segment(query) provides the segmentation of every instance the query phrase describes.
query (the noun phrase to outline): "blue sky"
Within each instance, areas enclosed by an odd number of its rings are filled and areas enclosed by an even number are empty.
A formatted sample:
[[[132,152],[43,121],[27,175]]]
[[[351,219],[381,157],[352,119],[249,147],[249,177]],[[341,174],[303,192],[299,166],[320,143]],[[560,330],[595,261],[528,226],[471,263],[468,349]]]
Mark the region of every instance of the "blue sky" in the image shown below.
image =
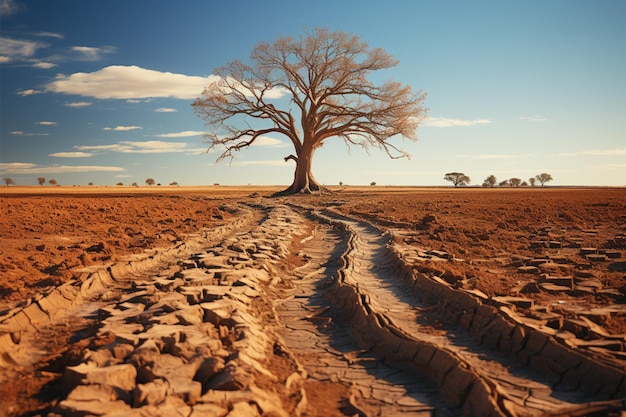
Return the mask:
[[[425,103],[430,117],[418,129],[419,142],[395,141],[413,156],[410,160],[392,160],[379,150],[348,149],[341,140],[331,140],[314,156],[313,173],[322,184],[339,184],[451,185],[442,179],[447,171],[465,172],[476,185],[492,174],[500,180],[516,177],[524,180],[546,171],[554,177],[553,185],[626,185],[626,2],[622,0],[482,1],[291,1],[203,1],[123,0],[99,1],[1,0],[0,77],[0,176],[13,178],[18,185],[37,185],[37,177],[53,178],[63,185],[105,185],[143,183],[148,176],[165,185],[175,181],[182,185],[225,184],[290,185],[295,165],[282,159],[293,151],[285,138],[274,136],[239,154],[236,160],[215,163],[217,154],[206,154],[202,134],[207,130],[190,105],[207,84],[213,70],[235,59],[246,60],[257,43],[283,36],[299,36],[306,28],[325,27],[358,35],[372,47],[381,47],[400,61],[397,67],[373,75],[376,81],[394,80],[428,93]]]

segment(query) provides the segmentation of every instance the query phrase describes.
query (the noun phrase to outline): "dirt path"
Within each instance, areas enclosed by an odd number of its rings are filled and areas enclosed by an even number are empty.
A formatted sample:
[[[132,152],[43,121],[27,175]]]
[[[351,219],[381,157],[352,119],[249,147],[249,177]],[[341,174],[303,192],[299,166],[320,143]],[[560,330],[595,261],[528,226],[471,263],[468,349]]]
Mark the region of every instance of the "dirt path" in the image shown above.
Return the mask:
[[[528,325],[511,311],[489,305],[467,292],[455,291],[440,280],[414,272],[390,248],[390,235],[365,222],[333,214],[259,199],[255,204],[239,205],[236,220],[198,233],[166,251],[150,251],[106,267],[92,266],[78,279],[0,317],[0,383],[3,387],[0,407],[7,416],[24,415],[26,411],[55,415],[162,416],[243,416],[510,415],[583,415],[594,410],[616,410],[623,405],[624,376],[621,364],[599,354],[575,352],[555,336]],[[11,382],[26,384],[23,391],[5,389]],[[67,335],[70,343],[59,342]]]

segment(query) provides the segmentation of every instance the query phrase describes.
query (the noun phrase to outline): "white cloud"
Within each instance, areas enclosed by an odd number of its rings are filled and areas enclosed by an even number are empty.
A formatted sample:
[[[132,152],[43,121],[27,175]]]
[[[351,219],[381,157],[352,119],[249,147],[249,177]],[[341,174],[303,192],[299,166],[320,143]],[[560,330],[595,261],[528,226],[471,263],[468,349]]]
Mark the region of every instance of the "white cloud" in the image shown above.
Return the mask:
[[[54,126],[58,124],[57,122],[51,121],[38,121],[40,122],[35,122],[35,124],[40,125],[50,126]]]
[[[17,136],[47,136],[50,134],[48,133],[29,133],[21,131],[12,131],[11,134]]]
[[[264,160],[242,161],[236,161],[231,164],[234,166],[251,166],[255,165],[268,166],[276,166],[293,168],[293,165],[288,164],[282,159],[275,160]]]
[[[437,127],[461,127],[472,126],[480,124],[489,124],[493,122],[488,119],[484,119],[466,120],[447,118],[439,117],[430,117],[424,121],[424,126]]]
[[[531,122],[543,122],[547,121],[547,118],[544,117],[539,115],[535,115],[531,116],[523,116],[518,119]]]
[[[193,99],[198,98],[206,87],[213,82],[217,81],[220,77],[212,75],[205,77],[158,71],[143,68],[136,66],[109,66],[91,73],[78,72],[68,76],[61,74],[57,75],[56,79],[46,85],[46,91],[57,93],[71,94],[104,99],[139,99],[144,98],[167,97],[181,99]],[[277,88],[266,93],[267,98],[279,98],[285,93],[285,89]]]
[[[140,129],[144,129],[140,126],[117,126],[113,128],[107,127],[103,128],[103,130],[108,131],[128,131]]]
[[[62,34],[51,32],[35,32],[37,33],[33,33],[33,35],[41,37],[47,37],[59,39],[63,39],[66,37]]]
[[[606,170],[610,171],[617,170],[626,170],[626,163],[613,163],[613,164],[591,165],[586,165],[585,167],[586,169],[601,170]]]
[[[41,62],[41,61],[34,64],[33,63],[33,67],[41,69],[50,69],[57,66],[56,64],[47,62]]]
[[[75,46],[70,49],[77,54],[76,59],[80,60],[89,61],[96,61],[101,59],[103,54],[108,54],[116,52],[116,48],[111,46],[99,47]]]
[[[157,137],[170,138],[184,137],[199,136],[206,134],[205,133],[207,132],[199,131],[183,131],[179,132],[154,135]]]
[[[48,155],[52,157],[69,158],[81,158],[90,157],[94,155],[90,153],[80,152],[59,152],[50,154]]]
[[[15,39],[6,37],[0,37],[0,55],[6,56],[10,58],[24,59],[32,57],[37,51],[37,50],[46,46],[46,44],[36,41]]]
[[[524,154],[490,154],[468,155],[456,155],[456,157],[463,158],[479,159],[483,160],[488,159],[505,159],[526,158],[534,155],[526,153]]]
[[[125,100],[129,103],[134,104],[141,103],[141,100],[133,99],[127,99],[129,100]]]
[[[154,97],[169,97],[181,99],[192,99],[197,98],[208,84],[218,78],[214,76],[204,77],[156,71],[142,68],[137,66],[109,66],[95,72],[89,73],[80,72],[66,76],[61,74],[57,76],[55,80],[46,85],[46,90],[51,92],[78,95],[103,99],[136,99]]]
[[[26,96],[34,95],[36,94],[40,94],[43,92],[36,90],[32,89],[29,89],[25,90],[19,90],[18,89],[17,94],[25,97]]]
[[[588,156],[621,156],[626,155],[626,146],[625,148],[607,149],[584,150],[568,153],[560,153],[559,156],[577,156],[581,155]]]
[[[13,0],[3,0],[0,4],[0,16],[9,16],[17,13],[21,11],[24,7],[24,6],[18,3]]]
[[[156,111],[154,112],[165,113],[176,112],[179,110],[172,108],[158,108],[154,110]]]
[[[273,138],[265,136],[259,136],[251,146],[275,147],[285,147],[289,145],[280,140]]]
[[[125,171],[125,169],[121,167],[109,166],[78,166],[56,165],[45,166],[29,163],[14,162],[10,163],[0,163],[0,170],[6,174],[46,174],[67,173],[90,172],[114,172]]]
[[[174,153],[189,152],[188,143],[157,141],[122,141],[115,144],[107,145],[83,145],[75,146],[76,149],[80,151],[107,151],[123,153],[142,153],[146,154],[151,153]]]
[[[91,105],[93,103],[89,102],[68,102],[64,104],[66,105],[65,106],[74,108],[78,108],[87,107]]]

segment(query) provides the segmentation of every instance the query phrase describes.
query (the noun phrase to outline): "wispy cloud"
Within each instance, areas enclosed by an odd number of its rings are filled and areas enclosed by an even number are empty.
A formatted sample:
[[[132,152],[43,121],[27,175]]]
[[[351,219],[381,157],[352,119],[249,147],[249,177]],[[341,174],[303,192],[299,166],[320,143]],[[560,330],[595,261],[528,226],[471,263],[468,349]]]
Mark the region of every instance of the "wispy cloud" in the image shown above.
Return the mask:
[[[530,122],[544,122],[548,120],[548,119],[540,115],[535,115],[531,116],[523,116],[518,118],[521,120],[522,120]]]
[[[168,72],[163,72],[146,69],[136,66],[110,66],[91,73],[80,72],[69,75],[58,75],[55,80],[46,85],[46,90],[50,92],[78,95],[103,99],[137,99],[153,97],[168,97],[182,99],[192,99],[197,98],[206,86],[218,77],[212,76],[208,77],[192,76]]]
[[[46,37],[59,39],[63,39],[66,37],[62,34],[53,32],[36,32],[32,34],[35,36],[42,37]]]
[[[53,68],[57,66],[57,64],[52,63],[48,62],[44,62],[40,61],[41,62],[37,62],[31,66],[41,69],[49,69]]]
[[[591,165],[586,165],[585,167],[586,169],[601,170],[606,170],[610,171],[617,170],[626,170],[626,163],[613,163],[613,164]]]
[[[84,102],[84,101],[82,102],[69,102],[65,103],[66,108],[67,107],[78,108],[87,107],[91,105],[93,103],[89,102]]]
[[[158,108],[154,110],[156,111],[154,112],[165,113],[176,112],[179,110],[172,108]]]
[[[529,153],[523,154],[488,154],[466,155],[456,155],[456,157],[461,158],[477,159],[482,160],[505,159],[511,159],[526,158],[531,157],[534,155]]]
[[[48,133],[37,133],[18,131],[12,131],[11,134],[15,136],[47,136],[50,134]]]
[[[231,166],[252,166],[256,165],[267,166],[276,166],[294,168],[288,164],[282,159],[275,160],[262,160],[240,161],[234,161]]]
[[[28,96],[42,93],[42,91],[31,89],[27,89],[25,90],[19,90],[18,89],[17,94],[25,97]]]
[[[144,129],[140,126],[119,126],[119,125],[113,128],[109,127],[102,128],[104,129],[102,130],[109,131],[129,131],[133,130]]]
[[[97,61],[101,59],[103,55],[112,53],[116,52],[116,48],[111,46],[99,47],[77,46],[73,46],[70,50],[74,53],[77,60],[90,61]]]
[[[622,148],[610,149],[595,149],[576,151],[577,152],[561,153],[558,155],[562,156],[577,156],[581,155],[586,156],[621,156],[626,155],[626,147]]]
[[[251,146],[272,147],[285,147],[289,145],[280,140],[266,136],[259,136]]]
[[[489,124],[493,122],[488,119],[482,119],[466,120],[449,118],[437,117],[431,117],[426,119],[423,125],[433,127],[461,127],[472,126],[482,124]]]
[[[192,149],[188,148],[188,143],[159,141],[122,141],[115,144],[105,145],[80,145],[73,147],[80,151],[105,151],[123,153],[142,153],[146,154],[155,153],[175,153],[188,152]]]
[[[13,162],[8,163],[0,163],[0,170],[5,174],[46,174],[69,173],[92,172],[118,172],[125,171],[125,169],[121,167],[109,166],[79,166],[57,165],[40,165],[31,163]]]
[[[58,124],[57,122],[53,121],[39,121],[34,123],[38,125],[50,126],[54,126]]]
[[[52,157],[67,158],[82,158],[91,157],[94,155],[90,153],[80,152],[56,152],[58,153],[53,153],[48,155]]]
[[[0,55],[14,59],[25,59],[33,57],[36,53],[38,49],[44,48],[48,45],[42,42],[30,40],[17,39],[6,37],[0,37]]]
[[[2,0],[0,4],[0,16],[9,16],[17,13],[24,9],[24,6],[20,4],[13,0]]]
[[[171,138],[185,137],[200,136],[205,134],[207,132],[199,131],[180,131],[182,132],[177,132],[162,134],[155,135],[156,137]]]

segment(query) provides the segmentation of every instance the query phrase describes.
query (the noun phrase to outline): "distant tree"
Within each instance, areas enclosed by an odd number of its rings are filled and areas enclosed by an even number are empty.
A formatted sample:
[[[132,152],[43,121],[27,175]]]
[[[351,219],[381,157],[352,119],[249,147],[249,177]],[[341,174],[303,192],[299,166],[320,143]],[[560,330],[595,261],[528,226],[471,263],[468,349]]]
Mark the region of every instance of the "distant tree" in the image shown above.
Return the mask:
[[[196,113],[213,131],[206,136],[211,148],[223,150],[218,159],[231,158],[239,151],[254,145],[257,140],[269,134],[276,134],[287,138],[295,153],[286,157],[285,161],[293,160],[296,164],[292,185],[279,194],[310,193],[324,189],[312,174],[313,155],[328,141],[343,140],[347,146],[355,145],[368,149],[374,147],[382,149],[392,158],[408,157],[407,153],[390,142],[397,135],[416,141],[416,129],[427,111],[423,105],[425,94],[413,92],[410,86],[391,81],[377,86],[367,78],[375,72],[394,67],[399,62],[380,48],[371,48],[358,37],[342,32],[320,28],[309,32],[298,38],[284,37],[276,39],[273,43],[260,43],[253,49],[249,64],[236,60],[215,71],[218,80],[210,84],[192,105]],[[275,100],[277,91],[283,93],[289,98],[282,101],[286,106]]]
[[[519,187],[522,181],[520,178],[512,178],[510,179],[509,180],[509,184],[513,187]]]
[[[39,185],[42,186],[45,184],[45,178],[43,177],[38,177],[37,180]]]
[[[119,186],[123,186],[124,185],[123,182],[119,182],[115,185]]]
[[[494,175],[490,175],[484,180],[484,184],[487,186],[492,187],[497,183],[497,180],[495,176]]]
[[[180,185],[176,182],[172,182],[168,185],[173,186],[178,186]]]
[[[133,182],[132,185],[134,187],[138,187],[138,184],[135,182]]]
[[[93,186],[95,184],[93,182],[89,182],[88,184],[89,186]]]
[[[535,177],[531,177],[530,179],[529,177],[529,182],[532,187],[534,187],[536,183],[536,179]]]
[[[6,177],[8,178],[3,178],[3,180],[7,186],[12,185],[16,184],[15,183],[15,181],[11,178],[10,178]]]
[[[156,183],[154,179],[152,178],[147,178],[145,181],[146,184],[150,186],[154,185]]]
[[[377,183],[374,181],[370,183],[370,186],[376,186]]]
[[[501,187],[511,186],[510,185],[508,180],[505,180],[501,181],[498,185]]]
[[[456,188],[460,186],[464,186],[470,183],[470,178],[463,173],[453,172],[449,173],[445,173],[444,179],[453,183],[455,187]]]
[[[343,186],[343,182],[341,181],[339,181],[339,186]]]
[[[527,187],[528,185],[529,184],[525,181],[524,180],[521,184],[522,187]]]
[[[553,180],[552,176],[550,174],[546,173],[543,173],[536,175],[537,182],[538,180],[543,188],[545,183]]]
[[[55,179],[51,179],[48,181],[50,185],[56,185],[58,184],[56,180]]]

